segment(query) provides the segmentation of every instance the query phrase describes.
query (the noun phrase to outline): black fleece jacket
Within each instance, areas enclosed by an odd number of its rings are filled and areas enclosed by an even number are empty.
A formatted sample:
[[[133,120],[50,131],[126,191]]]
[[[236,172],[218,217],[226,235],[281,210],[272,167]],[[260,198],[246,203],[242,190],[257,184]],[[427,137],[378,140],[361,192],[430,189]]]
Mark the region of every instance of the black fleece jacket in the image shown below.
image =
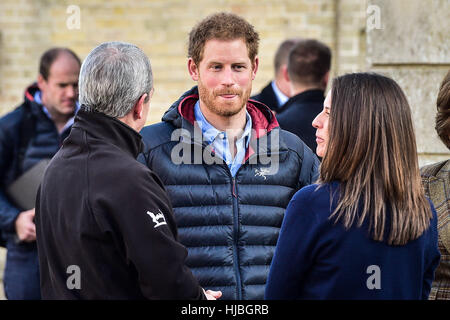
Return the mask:
[[[141,135],[122,122],[99,113],[89,111],[84,106],[78,113],[70,134],[47,168],[37,199],[36,208],[36,222],[42,293],[43,299],[205,299],[201,288],[189,269],[184,264],[187,254],[186,248],[179,243],[171,205],[161,182],[155,173],[135,160],[142,148]]]

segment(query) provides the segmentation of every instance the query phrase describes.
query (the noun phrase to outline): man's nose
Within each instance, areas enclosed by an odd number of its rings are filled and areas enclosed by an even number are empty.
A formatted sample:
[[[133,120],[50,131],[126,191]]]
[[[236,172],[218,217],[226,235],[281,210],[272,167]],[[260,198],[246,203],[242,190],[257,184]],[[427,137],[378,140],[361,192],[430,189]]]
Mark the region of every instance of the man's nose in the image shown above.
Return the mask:
[[[233,71],[230,66],[230,68],[225,68],[222,73],[222,84],[226,86],[231,86],[235,83]]]
[[[66,88],[66,96],[70,98],[75,98],[78,94],[78,89],[77,87],[72,85],[68,85]]]

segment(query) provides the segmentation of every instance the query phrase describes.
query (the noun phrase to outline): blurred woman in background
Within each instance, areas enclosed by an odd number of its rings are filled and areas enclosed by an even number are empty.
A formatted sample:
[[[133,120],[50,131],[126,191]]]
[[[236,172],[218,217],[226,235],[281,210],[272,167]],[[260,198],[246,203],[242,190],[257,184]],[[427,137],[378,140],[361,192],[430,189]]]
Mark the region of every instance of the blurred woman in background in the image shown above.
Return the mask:
[[[355,73],[336,78],[325,100],[323,110],[313,121],[317,138],[317,155],[323,157],[318,184],[305,187],[295,194],[286,211],[270,271],[265,294],[266,299],[426,299],[430,291],[434,273],[440,257],[437,245],[436,213],[431,203],[425,197],[419,171],[415,138],[409,105],[403,91],[393,80],[380,75],[368,73]]]

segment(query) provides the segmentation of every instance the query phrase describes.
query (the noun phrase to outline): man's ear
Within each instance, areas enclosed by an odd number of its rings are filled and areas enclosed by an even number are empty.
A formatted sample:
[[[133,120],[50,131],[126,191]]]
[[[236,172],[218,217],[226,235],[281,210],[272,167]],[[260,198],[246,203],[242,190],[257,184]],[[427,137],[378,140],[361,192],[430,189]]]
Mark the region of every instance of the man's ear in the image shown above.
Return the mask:
[[[259,64],[259,59],[257,55],[254,59],[254,61],[252,63],[252,80],[254,80],[255,79]]]
[[[191,57],[190,59],[189,57],[188,62],[188,70],[191,77],[194,81],[198,81],[199,77],[199,71],[197,66]]]
[[[329,70],[324,76],[322,79],[323,87],[326,88],[328,84],[330,72]]]
[[[134,119],[140,119],[143,117],[143,113],[145,101],[146,97],[147,99],[148,94],[143,94],[135,104],[134,108],[133,109],[133,115]],[[150,100],[150,97],[149,98]]]
[[[37,80],[37,84],[41,92],[46,89],[45,88],[47,83],[47,82],[41,74],[39,74]]]
[[[286,82],[290,82],[290,79],[288,69],[286,64],[285,64],[281,66],[281,70],[283,78]]]

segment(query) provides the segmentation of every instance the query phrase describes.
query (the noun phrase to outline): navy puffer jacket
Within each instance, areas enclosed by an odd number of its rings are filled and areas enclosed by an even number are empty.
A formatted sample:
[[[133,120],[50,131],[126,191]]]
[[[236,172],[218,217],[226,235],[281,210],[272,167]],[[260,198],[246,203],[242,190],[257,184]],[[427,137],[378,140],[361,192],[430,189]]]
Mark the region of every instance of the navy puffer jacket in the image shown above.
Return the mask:
[[[145,127],[141,132],[147,149],[139,159],[159,175],[165,185],[172,203],[181,241],[189,250],[187,264],[205,289],[221,290],[223,295],[222,299],[263,299],[266,280],[286,207],[294,193],[300,188],[315,181],[319,163],[312,151],[296,136],[280,129],[276,120],[269,108],[251,99],[247,105],[247,110],[252,118],[253,130],[251,140],[244,163],[233,178],[228,167],[221,159],[217,159],[198,133],[198,126],[194,125],[194,106],[199,98],[197,88],[195,87],[183,95],[164,115],[161,123]]]

